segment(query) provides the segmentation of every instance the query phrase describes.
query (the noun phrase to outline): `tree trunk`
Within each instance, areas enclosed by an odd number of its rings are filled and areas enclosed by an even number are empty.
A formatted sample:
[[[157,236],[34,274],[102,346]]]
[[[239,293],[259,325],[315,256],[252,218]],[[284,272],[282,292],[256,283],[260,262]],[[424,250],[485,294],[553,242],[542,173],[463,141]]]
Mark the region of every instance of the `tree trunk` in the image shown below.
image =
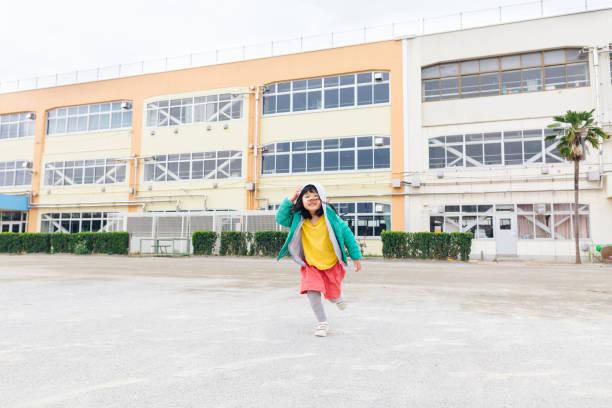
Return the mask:
[[[574,159],[574,220],[573,224],[574,228],[575,246],[576,264],[581,264],[580,252],[579,243],[579,230],[580,232],[579,216],[579,160]]]

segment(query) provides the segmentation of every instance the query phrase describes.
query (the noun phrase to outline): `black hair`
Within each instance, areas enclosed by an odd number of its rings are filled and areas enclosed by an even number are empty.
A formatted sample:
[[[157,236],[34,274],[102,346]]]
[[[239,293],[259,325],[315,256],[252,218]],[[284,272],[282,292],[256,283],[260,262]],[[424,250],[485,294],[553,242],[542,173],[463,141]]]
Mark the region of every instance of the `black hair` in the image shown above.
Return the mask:
[[[311,215],[309,211],[303,206],[303,198],[304,194],[309,192],[319,194],[315,186],[311,184],[304,187],[298,196],[295,203],[291,209],[291,212],[300,212],[303,218],[307,219],[311,219]],[[322,206],[327,204],[321,201],[321,206],[316,212],[316,216],[322,216],[324,212]]]

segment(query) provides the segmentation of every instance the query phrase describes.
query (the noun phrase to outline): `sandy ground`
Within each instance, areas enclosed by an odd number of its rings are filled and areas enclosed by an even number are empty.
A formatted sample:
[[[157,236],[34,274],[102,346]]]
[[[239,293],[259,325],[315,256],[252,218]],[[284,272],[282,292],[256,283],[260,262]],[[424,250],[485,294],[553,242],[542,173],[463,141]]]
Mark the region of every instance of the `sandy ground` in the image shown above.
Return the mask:
[[[327,339],[312,336],[315,320],[304,296],[297,295],[299,273],[295,264],[264,259],[203,257],[169,259],[100,256],[36,255],[28,256],[0,256],[0,408],[35,407],[332,407],[612,407],[612,267],[599,265],[552,265],[519,263],[401,262],[365,260],[361,273],[348,272],[343,290],[350,307],[343,312],[326,303],[331,329]]]

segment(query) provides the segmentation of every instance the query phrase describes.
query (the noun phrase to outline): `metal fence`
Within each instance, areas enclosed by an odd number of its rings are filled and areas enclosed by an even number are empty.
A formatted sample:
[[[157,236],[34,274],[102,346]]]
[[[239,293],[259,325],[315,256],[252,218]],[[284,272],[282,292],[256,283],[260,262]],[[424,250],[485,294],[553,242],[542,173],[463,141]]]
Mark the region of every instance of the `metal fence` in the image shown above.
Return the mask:
[[[216,231],[219,235],[224,231],[255,232],[265,230],[281,230],[285,229],[275,222],[276,211],[204,211],[195,213],[150,213],[140,214],[118,213],[109,214],[107,228],[108,232],[125,231],[130,232],[130,253],[139,252],[145,254],[157,254],[164,251],[170,241],[176,253],[188,254],[193,252],[191,237],[195,231],[202,230]]]
[[[236,47],[172,57],[162,58],[83,70],[74,71],[26,79],[0,82],[0,93],[5,93],[111,79],[240,61],[367,43],[388,40],[404,36],[423,35],[533,19],[603,9],[612,7],[612,0],[539,0],[517,4],[464,12],[375,26],[371,26],[345,31],[322,34]]]

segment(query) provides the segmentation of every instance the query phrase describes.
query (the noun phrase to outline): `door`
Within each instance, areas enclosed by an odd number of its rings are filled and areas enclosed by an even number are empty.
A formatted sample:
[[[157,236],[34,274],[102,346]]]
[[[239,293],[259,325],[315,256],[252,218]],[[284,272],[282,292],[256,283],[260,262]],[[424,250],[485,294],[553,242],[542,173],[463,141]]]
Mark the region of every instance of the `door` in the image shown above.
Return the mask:
[[[496,253],[499,255],[517,256],[517,235],[516,214],[514,210],[514,205],[497,205],[495,213],[495,231]]]

